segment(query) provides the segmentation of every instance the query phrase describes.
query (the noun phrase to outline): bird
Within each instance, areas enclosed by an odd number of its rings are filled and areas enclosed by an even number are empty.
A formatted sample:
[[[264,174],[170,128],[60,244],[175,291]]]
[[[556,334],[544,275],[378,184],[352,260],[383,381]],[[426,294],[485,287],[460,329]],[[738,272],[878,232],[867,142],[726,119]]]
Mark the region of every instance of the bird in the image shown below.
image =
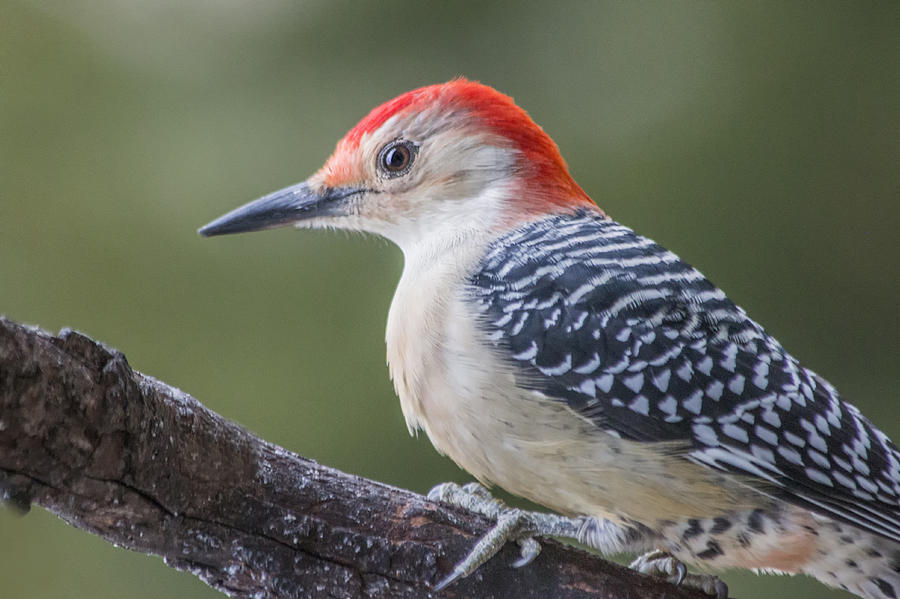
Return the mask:
[[[341,139],[323,167],[306,180],[239,207],[198,230],[210,236],[290,226],[370,232],[390,240],[402,250],[405,264],[387,317],[386,340],[389,369],[409,432],[423,430],[436,448],[485,485],[495,485],[553,511],[542,515],[503,507],[481,485],[441,485],[431,494],[497,516],[498,523],[436,588],[443,588],[474,570],[510,538],[522,541],[522,565],[537,556],[536,533],[572,536],[605,554],[642,553],[633,566],[681,582],[689,578],[713,595],[727,597],[727,586],[716,578],[686,573],[685,563],[705,572],[736,568],[806,575],[864,598],[900,598],[900,450],[822,377],[805,367],[701,273],[673,253],[608,216],[573,179],[556,143],[508,96],[483,83],[459,78],[411,90],[373,109]]]

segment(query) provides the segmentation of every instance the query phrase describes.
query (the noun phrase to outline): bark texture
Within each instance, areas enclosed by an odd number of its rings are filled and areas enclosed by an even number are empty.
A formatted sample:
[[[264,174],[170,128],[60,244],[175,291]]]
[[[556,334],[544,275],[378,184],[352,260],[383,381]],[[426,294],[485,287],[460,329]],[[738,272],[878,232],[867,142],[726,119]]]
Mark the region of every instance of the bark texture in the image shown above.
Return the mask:
[[[80,528],[131,550],[164,556],[167,565],[192,572],[216,589],[235,597],[430,597],[432,587],[492,524],[476,515],[429,501],[420,495],[331,469],[262,440],[211,411],[185,393],[131,369],[122,353],[66,329],[58,336],[0,318],[0,496],[25,510],[32,504],[40,505]],[[512,569],[518,547],[509,546],[470,577],[446,588],[441,597],[514,597],[519,598],[702,599],[704,594],[643,576],[577,549],[546,540],[542,554],[528,567]]]

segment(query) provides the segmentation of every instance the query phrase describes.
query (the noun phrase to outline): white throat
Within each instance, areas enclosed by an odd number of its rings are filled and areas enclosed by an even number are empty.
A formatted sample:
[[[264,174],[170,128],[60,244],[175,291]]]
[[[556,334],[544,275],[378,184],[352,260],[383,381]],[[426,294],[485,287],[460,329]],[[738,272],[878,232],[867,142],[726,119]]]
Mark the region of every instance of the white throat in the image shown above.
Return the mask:
[[[422,399],[427,392],[429,378],[443,369],[441,365],[446,348],[442,347],[448,327],[452,327],[451,306],[459,304],[465,283],[477,268],[491,239],[495,238],[494,228],[500,216],[501,199],[480,197],[472,200],[472,211],[459,211],[460,219],[447,219],[426,234],[416,231],[403,232],[390,237],[404,252],[404,267],[388,317],[386,338],[389,368],[408,427],[412,433],[427,421]]]

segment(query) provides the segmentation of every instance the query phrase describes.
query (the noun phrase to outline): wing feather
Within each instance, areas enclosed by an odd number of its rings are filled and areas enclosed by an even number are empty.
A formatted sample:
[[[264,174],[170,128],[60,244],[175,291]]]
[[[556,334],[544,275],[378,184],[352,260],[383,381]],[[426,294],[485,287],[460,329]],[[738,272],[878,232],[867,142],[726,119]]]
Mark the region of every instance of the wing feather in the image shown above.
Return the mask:
[[[685,459],[756,481],[787,500],[836,519],[900,542],[900,451],[822,378],[804,367],[698,271],[658,245],[615,222],[586,210],[537,221],[510,233],[491,246],[480,270],[472,276],[470,290],[489,342],[498,347],[516,367],[521,383],[567,404],[597,424],[633,441],[688,441]]]

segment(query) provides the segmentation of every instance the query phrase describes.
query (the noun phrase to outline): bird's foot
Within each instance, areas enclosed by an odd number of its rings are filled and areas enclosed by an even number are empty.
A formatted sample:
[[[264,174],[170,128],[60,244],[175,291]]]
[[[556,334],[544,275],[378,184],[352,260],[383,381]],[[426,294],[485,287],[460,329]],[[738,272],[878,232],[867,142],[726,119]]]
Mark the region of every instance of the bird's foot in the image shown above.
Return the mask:
[[[541,548],[534,536],[539,535],[577,538],[586,525],[586,518],[567,518],[552,514],[526,511],[506,506],[503,502],[493,497],[488,490],[478,483],[469,483],[463,486],[452,483],[444,483],[433,488],[428,495],[429,499],[440,501],[470,510],[496,521],[495,526],[479,540],[464,559],[459,562],[450,573],[435,586],[436,591],[442,590],[460,578],[466,577],[491,558],[509,541],[515,540],[520,545],[520,558],[511,565],[517,568],[527,565],[539,555]]]
[[[655,550],[640,556],[630,564],[631,568],[644,574],[661,577],[674,584],[698,589],[717,599],[728,599],[728,586],[716,576],[695,574],[688,573],[685,565],[670,554],[663,551]]]

